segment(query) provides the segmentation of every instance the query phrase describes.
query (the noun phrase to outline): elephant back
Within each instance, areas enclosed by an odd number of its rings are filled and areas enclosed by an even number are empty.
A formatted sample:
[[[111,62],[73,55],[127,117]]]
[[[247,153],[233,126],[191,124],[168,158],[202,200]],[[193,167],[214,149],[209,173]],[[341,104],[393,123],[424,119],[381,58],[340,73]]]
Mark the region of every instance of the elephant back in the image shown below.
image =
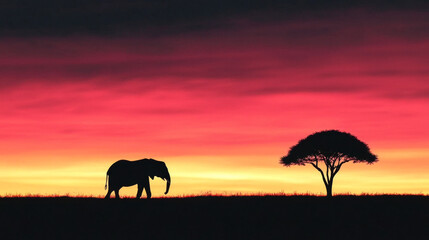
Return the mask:
[[[129,171],[130,167],[131,169],[132,161],[122,159],[117,161],[110,166],[107,172],[107,175],[117,174],[126,171],[130,172]]]

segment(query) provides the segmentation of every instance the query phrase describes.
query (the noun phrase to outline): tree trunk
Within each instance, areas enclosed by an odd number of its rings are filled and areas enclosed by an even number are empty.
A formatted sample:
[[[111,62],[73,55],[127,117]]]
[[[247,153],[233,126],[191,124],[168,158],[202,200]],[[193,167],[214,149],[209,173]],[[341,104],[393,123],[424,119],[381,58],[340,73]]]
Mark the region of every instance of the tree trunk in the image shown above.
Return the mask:
[[[330,198],[332,197],[332,182],[330,183],[327,184],[329,185],[326,185],[327,197]]]

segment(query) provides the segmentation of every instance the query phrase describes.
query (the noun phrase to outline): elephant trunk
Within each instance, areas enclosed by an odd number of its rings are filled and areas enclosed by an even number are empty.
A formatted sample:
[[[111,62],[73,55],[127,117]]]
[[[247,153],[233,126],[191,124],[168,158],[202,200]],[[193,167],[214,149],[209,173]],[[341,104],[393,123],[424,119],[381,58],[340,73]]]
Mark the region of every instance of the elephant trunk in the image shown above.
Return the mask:
[[[166,182],[167,186],[166,184],[166,191],[165,193],[166,195],[169,191],[170,186],[171,182],[171,179],[169,173],[166,178],[167,184]]]

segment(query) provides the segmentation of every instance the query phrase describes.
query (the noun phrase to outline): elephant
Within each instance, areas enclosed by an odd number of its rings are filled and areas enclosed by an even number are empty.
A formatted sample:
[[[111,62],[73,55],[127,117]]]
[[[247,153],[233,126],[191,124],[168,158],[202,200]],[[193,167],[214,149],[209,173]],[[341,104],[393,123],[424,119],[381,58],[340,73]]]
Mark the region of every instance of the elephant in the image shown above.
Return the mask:
[[[108,185],[108,191],[105,198],[109,198],[113,190],[115,193],[115,198],[119,199],[119,190],[124,186],[130,186],[138,184],[138,189],[136,198],[139,199],[141,196],[144,188],[146,190],[147,198],[151,198],[151,194],[149,181],[149,177],[153,180],[155,176],[167,181],[166,190],[164,194],[168,193],[170,187],[171,181],[170,175],[166,165],[164,162],[152,159],[145,159],[147,158],[133,161],[125,160],[119,160],[112,164],[108,170],[106,176],[106,183],[105,188],[106,190]]]

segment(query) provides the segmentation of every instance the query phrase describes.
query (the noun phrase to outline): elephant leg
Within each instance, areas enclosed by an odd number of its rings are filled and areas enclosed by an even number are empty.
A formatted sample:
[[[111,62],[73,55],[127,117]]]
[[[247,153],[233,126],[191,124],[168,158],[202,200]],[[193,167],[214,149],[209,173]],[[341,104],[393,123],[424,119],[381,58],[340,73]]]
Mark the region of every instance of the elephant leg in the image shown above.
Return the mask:
[[[115,198],[118,199],[120,198],[119,193],[120,188],[118,188],[114,190],[115,192]]]
[[[146,195],[147,193],[147,198],[150,199],[151,197],[151,192],[150,187],[149,180],[148,180],[145,185]]]
[[[141,197],[144,187],[144,185],[142,184],[138,184],[138,189],[136,198],[139,199]]]
[[[109,188],[108,192],[105,197],[105,199],[111,198],[110,197],[112,192],[113,191]]]

